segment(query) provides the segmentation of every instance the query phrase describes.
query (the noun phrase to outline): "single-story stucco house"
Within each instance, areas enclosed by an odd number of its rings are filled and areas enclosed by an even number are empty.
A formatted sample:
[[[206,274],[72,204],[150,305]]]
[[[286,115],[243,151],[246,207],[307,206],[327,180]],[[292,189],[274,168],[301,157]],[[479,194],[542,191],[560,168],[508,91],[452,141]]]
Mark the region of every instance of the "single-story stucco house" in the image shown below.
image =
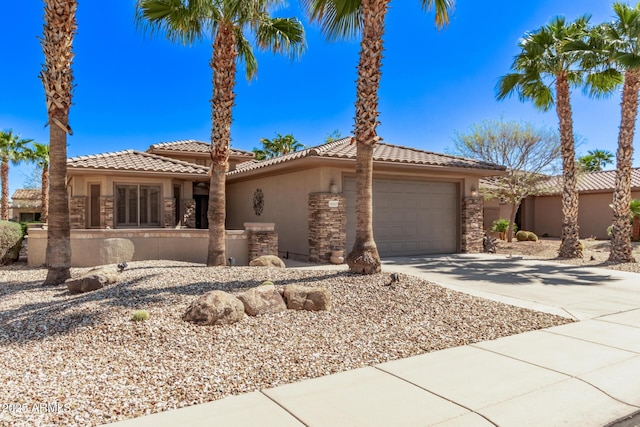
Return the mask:
[[[37,189],[17,189],[13,194],[11,198],[9,217],[10,220],[20,222],[35,222],[40,220],[42,209],[41,190]]]
[[[78,237],[83,233],[125,234],[130,238],[143,232],[150,238],[166,232],[192,239],[190,244],[173,243],[174,252],[167,254],[156,248],[154,253],[139,252],[138,245],[151,245],[150,240],[136,242],[136,253],[149,258],[166,256],[191,259],[202,263],[207,247],[194,244],[198,237],[205,241],[207,224],[209,144],[191,140],[154,144],[145,152],[131,150],[70,158],[67,167],[69,186],[71,224]],[[350,250],[355,238],[355,166],[356,146],[350,137],[263,161],[256,161],[250,152],[231,149],[226,187],[227,230],[245,230],[248,223],[254,230],[261,230],[259,223],[270,224],[277,236],[276,251],[281,257],[327,263],[331,250]],[[478,195],[479,179],[503,173],[504,167],[473,160],[378,142],[374,151],[374,234],[381,256],[391,256],[482,251],[482,198]]]
[[[598,239],[608,239],[607,228],[613,223],[613,212],[610,206],[613,201],[613,193],[615,186],[615,169],[610,171],[588,172],[581,173],[578,177],[579,209],[578,218],[581,238],[594,237]],[[562,228],[562,184],[561,177],[556,176],[549,179],[544,185],[542,190],[538,195],[527,197],[523,202],[519,210],[516,222],[520,229],[531,231],[540,236],[560,237]],[[501,204],[496,200],[486,200],[484,206],[484,225],[487,230],[495,220],[501,218],[509,218],[511,208],[511,204]],[[631,189],[631,198],[640,199],[640,168],[633,168],[632,172]]]

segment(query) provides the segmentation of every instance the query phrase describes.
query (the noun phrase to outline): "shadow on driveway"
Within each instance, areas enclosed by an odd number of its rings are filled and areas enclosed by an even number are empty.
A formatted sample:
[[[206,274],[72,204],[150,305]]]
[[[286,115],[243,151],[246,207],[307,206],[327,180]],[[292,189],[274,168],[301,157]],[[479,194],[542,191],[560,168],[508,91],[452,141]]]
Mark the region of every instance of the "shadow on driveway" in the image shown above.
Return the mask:
[[[428,279],[429,274],[441,277],[450,277],[453,281],[467,282],[486,282],[498,284],[519,286],[534,284],[540,284],[550,286],[597,286],[619,280],[615,275],[597,272],[582,266],[567,265],[534,260],[525,260],[519,257],[510,258],[481,254],[460,254],[456,255],[438,255],[410,257],[387,258],[383,260],[384,265],[393,266],[406,266],[426,274]]]

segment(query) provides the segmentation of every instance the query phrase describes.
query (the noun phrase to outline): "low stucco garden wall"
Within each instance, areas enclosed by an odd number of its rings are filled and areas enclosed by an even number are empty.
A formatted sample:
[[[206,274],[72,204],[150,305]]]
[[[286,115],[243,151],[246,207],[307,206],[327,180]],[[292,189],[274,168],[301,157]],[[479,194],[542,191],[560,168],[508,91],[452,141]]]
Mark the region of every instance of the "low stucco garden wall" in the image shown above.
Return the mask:
[[[106,239],[119,238],[131,240],[135,248],[133,261],[164,259],[200,263],[206,263],[208,243],[208,230],[184,229],[147,229],[137,230],[109,229],[87,229],[77,230],[73,229],[71,235],[72,267],[88,267],[101,264],[100,259],[100,243]],[[248,265],[249,252],[248,248],[249,232],[244,230],[226,230],[226,256],[234,258],[236,265]],[[40,229],[29,229],[29,236],[28,265],[33,266],[39,266],[44,264],[47,244],[47,231]]]

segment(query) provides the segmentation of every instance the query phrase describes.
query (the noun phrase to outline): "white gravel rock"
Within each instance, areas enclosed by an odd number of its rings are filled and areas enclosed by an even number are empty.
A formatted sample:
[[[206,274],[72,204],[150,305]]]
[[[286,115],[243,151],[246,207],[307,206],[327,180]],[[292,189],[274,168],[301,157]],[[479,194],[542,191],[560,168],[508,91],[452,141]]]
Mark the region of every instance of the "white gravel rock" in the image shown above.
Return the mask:
[[[413,277],[403,276],[397,286],[387,287],[388,274],[367,276],[311,270],[239,267],[215,267],[170,261],[130,262],[119,283],[87,294],[70,295],[64,286],[42,287],[47,271],[18,265],[0,268],[0,364],[1,404],[8,406],[0,414],[0,425],[54,425],[77,426],[96,425],[219,399],[229,395],[248,392],[442,349],[566,323],[567,319],[485,300],[443,288]],[[279,289],[285,284],[326,287],[332,295],[332,311],[313,312],[292,310],[244,319],[232,325],[200,326],[182,321],[181,316],[195,298],[216,289],[237,294],[262,283],[268,277]],[[129,321],[136,309],[149,310],[150,319],[141,323]],[[74,276],[89,269],[73,269]]]

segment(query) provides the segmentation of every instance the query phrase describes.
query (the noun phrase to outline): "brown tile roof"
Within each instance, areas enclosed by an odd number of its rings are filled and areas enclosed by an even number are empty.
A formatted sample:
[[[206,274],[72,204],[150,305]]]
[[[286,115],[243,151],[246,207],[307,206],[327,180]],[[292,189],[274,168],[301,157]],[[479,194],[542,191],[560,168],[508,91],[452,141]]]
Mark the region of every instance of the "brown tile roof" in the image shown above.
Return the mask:
[[[21,200],[39,200],[41,197],[41,189],[17,189],[13,194],[11,198],[14,200],[16,199]]]
[[[197,153],[210,153],[210,144],[205,142],[193,140],[178,140],[180,141],[164,142],[151,145],[147,151],[151,152],[155,150],[184,152]],[[231,148],[230,149],[230,156],[247,157],[252,157],[254,156],[252,152]]]
[[[109,170],[144,172],[161,172],[179,174],[189,174],[202,175],[206,176],[208,173],[208,167],[199,165],[149,153],[132,150],[126,150],[124,151],[105,153],[75,157],[67,159],[67,167],[71,169],[86,169]]]
[[[616,170],[592,172],[580,173],[577,178],[578,182],[577,188],[579,192],[590,192],[613,191],[615,187],[615,180]],[[549,180],[541,186],[541,194],[558,194],[562,192],[562,176],[549,177]],[[631,175],[631,188],[640,189],[640,168],[633,168]]]
[[[410,164],[462,168],[501,171],[506,169],[502,166],[465,158],[431,152],[408,147],[392,145],[385,143],[376,143],[373,155],[374,161]],[[249,161],[237,165],[236,170],[228,172],[228,175],[237,175],[242,173],[313,156],[326,158],[347,159],[356,159],[356,144],[350,144],[351,136],[325,144],[263,161]]]

